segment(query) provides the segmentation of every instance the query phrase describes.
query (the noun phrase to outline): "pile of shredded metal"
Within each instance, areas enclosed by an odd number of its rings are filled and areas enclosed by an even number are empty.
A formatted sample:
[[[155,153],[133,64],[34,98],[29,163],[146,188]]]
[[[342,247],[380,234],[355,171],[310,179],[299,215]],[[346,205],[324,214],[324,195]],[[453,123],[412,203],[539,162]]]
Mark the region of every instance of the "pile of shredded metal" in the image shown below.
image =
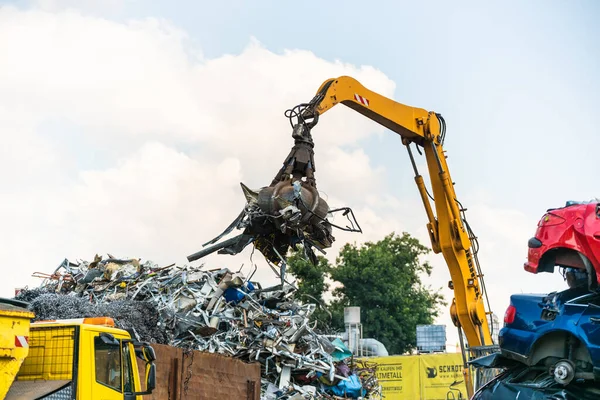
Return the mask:
[[[219,353],[251,362],[261,362],[263,376],[262,399],[269,400],[284,398],[296,399],[374,398],[381,394],[374,368],[355,361],[352,354],[339,337],[331,337],[318,334],[309,319],[317,305],[298,302],[294,299],[295,287],[286,284],[263,288],[260,284],[226,268],[208,270],[198,267],[171,265],[163,268],[149,261],[142,263],[137,259],[121,260],[111,256],[107,259],[96,256],[93,262],[82,261],[73,263],[66,260],[51,274],[35,273],[44,280],[38,288],[20,290],[15,299],[30,302],[29,308],[35,312],[37,320],[107,316],[113,318],[117,327],[131,330],[139,340],[175,346],[180,348]]]

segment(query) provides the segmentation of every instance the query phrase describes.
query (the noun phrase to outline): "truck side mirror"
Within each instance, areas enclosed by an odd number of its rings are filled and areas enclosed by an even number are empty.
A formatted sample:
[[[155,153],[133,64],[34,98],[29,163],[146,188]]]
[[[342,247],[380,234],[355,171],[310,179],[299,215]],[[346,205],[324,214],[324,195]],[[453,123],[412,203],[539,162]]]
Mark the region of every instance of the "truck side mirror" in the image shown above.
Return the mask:
[[[147,368],[148,368],[147,374],[146,391],[148,392],[152,392],[156,387],[156,368],[155,364],[151,363]]]
[[[143,359],[147,362],[152,362],[156,360],[156,357],[154,349],[151,346],[145,345],[142,347],[142,351]]]
[[[135,396],[140,395],[146,395],[151,394],[156,387],[156,366],[154,363],[156,357],[154,349],[149,345],[145,344],[135,350],[136,356],[144,360],[145,364],[146,390],[142,392],[136,392],[131,394]]]

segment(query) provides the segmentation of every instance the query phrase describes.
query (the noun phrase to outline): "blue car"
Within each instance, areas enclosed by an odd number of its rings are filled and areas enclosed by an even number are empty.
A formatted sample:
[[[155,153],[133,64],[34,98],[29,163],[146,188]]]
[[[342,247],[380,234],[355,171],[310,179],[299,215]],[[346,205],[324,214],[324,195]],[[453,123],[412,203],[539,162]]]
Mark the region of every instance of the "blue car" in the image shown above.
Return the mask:
[[[508,358],[519,361],[528,366],[539,366],[547,369],[558,383],[566,385],[575,379],[580,380],[600,380],[600,293],[589,292],[587,288],[572,288],[561,292],[554,292],[547,295],[523,294],[512,295],[504,319],[504,326],[499,333],[499,343],[502,355]]]
[[[517,365],[511,364],[505,365],[505,369],[490,381],[479,388],[469,400],[548,400],[552,399],[559,400],[600,400],[600,385],[593,381],[574,382],[566,386],[556,382],[552,375],[549,375],[548,371],[534,367],[530,367],[517,362]],[[506,364],[504,361],[497,364]]]

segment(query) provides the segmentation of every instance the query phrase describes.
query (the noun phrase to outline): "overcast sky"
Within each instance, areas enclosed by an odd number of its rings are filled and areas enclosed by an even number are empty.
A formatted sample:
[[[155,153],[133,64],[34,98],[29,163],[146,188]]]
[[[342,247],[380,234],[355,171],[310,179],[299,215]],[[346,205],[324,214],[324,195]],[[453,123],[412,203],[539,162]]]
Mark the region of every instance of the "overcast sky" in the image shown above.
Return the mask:
[[[480,257],[494,311],[501,320],[512,292],[547,292],[566,287],[558,273],[535,275],[523,271],[528,239],[534,234],[537,221],[547,208],[563,205],[566,200],[587,200],[599,196],[597,162],[599,135],[595,115],[600,107],[600,4],[594,1],[462,2],[383,2],[334,1],[324,2],[238,1],[42,0],[38,1],[0,1],[0,155],[1,199],[0,256],[4,264],[0,295],[12,296],[14,288],[40,283],[29,276],[35,271],[51,272],[64,258],[91,260],[95,253],[152,260],[160,264],[180,263],[228,225],[244,205],[240,181],[256,189],[269,183],[292,145],[285,109],[309,100],[325,79],[351,74],[369,88],[403,103],[442,113],[448,125],[445,145],[453,181],[481,246]],[[327,254],[332,260],[343,242],[377,240],[391,232],[409,232],[429,245],[425,228],[426,220],[406,152],[396,135],[341,105],[326,114],[314,131],[318,185],[332,206],[352,206],[365,234],[335,233],[337,243]],[[430,255],[435,273],[423,280],[451,300],[448,271],[441,255]],[[204,261],[212,267],[251,268],[248,250],[239,256],[210,256]],[[255,256],[258,278],[271,283],[275,278],[261,256]],[[447,324],[450,345],[457,339],[446,309],[436,323]]]

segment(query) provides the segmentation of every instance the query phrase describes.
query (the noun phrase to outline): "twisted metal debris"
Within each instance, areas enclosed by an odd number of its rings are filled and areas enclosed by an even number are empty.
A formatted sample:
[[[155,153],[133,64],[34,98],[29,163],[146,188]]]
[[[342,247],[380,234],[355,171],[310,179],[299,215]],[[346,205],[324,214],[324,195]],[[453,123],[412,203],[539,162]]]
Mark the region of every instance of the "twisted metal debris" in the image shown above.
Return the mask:
[[[65,260],[52,274],[34,273],[43,280],[38,288],[22,290],[15,298],[29,302],[37,320],[105,316],[114,318],[116,326],[129,330],[141,340],[231,356],[249,362],[260,362],[262,373],[262,400],[297,399],[375,398],[381,394],[373,367],[356,362],[340,338],[331,339],[316,332],[310,317],[316,308],[315,304],[294,301],[295,287],[289,284],[281,284],[264,288],[258,283],[226,268],[203,270],[203,266],[193,267],[171,265],[163,268],[149,261],[142,263],[137,259],[121,260],[109,255],[108,259],[96,256],[92,262],[82,261],[75,263]]]
[[[335,239],[332,233],[333,228],[353,232],[362,232],[352,210],[348,207],[331,209],[325,200],[319,194],[315,177],[314,144],[309,127],[303,119],[299,106],[286,112],[293,130],[294,145],[270,185],[254,191],[241,183],[246,200],[244,208],[234,221],[219,235],[203,245],[203,249],[187,257],[189,262],[194,261],[214,252],[232,255],[240,252],[251,243],[264,255],[267,261],[280,267],[282,283],[284,282],[286,256],[290,247],[297,251],[297,245],[302,244],[304,254],[313,264],[317,265],[317,258],[314,249],[324,254],[326,248],[331,247]],[[331,222],[327,217],[339,212],[347,218],[349,225],[342,227]],[[241,234],[220,243],[218,241],[235,229],[244,230]],[[294,124],[294,118],[299,120]]]

